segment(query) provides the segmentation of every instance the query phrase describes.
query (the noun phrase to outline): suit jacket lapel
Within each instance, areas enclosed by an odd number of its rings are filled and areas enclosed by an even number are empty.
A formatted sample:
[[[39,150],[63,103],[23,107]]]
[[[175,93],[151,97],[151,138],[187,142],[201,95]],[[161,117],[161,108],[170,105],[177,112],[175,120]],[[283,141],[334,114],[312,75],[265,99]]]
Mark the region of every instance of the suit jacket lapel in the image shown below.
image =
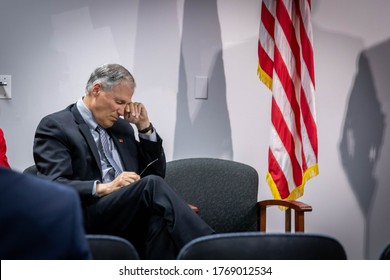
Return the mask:
[[[98,151],[97,147],[92,135],[88,126],[85,122],[78,110],[76,105],[75,105],[70,109],[73,114],[81,132],[86,140],[89,147],[92,153],[97,164],[97,166],[101,167],[100,157]],[[100,169],[100,173],[102,173],[101,168]]]

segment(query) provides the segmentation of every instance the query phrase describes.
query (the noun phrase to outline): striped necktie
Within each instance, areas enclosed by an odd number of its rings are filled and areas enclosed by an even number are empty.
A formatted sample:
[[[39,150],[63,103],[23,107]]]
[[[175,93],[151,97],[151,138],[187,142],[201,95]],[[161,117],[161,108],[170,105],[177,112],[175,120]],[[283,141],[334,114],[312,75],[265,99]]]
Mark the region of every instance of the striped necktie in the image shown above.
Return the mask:
[[[103,151],[104,154],[109,163],[114,170],[115,172],[115,177],[117,177],[122,171],[121,169],[113,158],[112,155],[112,153],[109,147],[109,137],[105,129],[104,129],[99,126],[97,126],[96,131],[99,133],[101,145],[102,145]]]

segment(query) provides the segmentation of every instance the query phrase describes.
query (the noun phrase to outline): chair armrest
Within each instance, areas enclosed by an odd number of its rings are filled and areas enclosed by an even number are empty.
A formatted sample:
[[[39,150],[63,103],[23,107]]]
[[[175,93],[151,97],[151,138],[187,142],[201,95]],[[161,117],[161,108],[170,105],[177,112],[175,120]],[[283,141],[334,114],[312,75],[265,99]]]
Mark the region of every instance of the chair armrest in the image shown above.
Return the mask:
[[[258,202],[258,206],[261,208],[269,206],[281,206],[291,208],[299,212],[308,212],[312,211],[312,207],[309,205],[299,201],[287,200],[275,200],[272,199],[268,200],[263,200]]]
[[[258,202],[260,231],[265,232],[266,230],[266,208],[269,206],[277,206],[286,208],[285,217],[285,232],[291,232],[291,209],[295,209],[295,232],[304,232],[304,212],[312,212],[312,207],[309,205],[299,201],[287,200],[278,200],[272,199],[270,200],[263,200]]]

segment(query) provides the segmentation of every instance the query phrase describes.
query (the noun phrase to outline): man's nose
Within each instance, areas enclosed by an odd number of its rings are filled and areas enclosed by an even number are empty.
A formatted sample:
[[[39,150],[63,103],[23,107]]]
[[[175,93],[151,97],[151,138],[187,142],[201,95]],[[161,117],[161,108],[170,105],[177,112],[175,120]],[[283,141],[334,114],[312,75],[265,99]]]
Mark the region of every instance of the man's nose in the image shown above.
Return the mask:
[[[126,104],[119,106],[117,112],[118,112],[120,116],[124,116],[125,112]]]

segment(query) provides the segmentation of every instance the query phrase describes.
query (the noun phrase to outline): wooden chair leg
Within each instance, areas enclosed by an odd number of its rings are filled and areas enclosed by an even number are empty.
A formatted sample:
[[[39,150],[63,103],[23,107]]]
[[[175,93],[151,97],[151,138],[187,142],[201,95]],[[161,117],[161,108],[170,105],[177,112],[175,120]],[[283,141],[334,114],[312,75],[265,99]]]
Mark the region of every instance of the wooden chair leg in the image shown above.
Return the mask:
[[[260,207],[260,213],[259,217],[260,221],[259,220],[260,228],[260,232],[265,232],[266,230],[266,207]]]
[[[301,212],[295,211],[295,232],[304,232],[304,212]]]
[[[285,232],[291,232],[291,208],[289,208],[285,210]]]

